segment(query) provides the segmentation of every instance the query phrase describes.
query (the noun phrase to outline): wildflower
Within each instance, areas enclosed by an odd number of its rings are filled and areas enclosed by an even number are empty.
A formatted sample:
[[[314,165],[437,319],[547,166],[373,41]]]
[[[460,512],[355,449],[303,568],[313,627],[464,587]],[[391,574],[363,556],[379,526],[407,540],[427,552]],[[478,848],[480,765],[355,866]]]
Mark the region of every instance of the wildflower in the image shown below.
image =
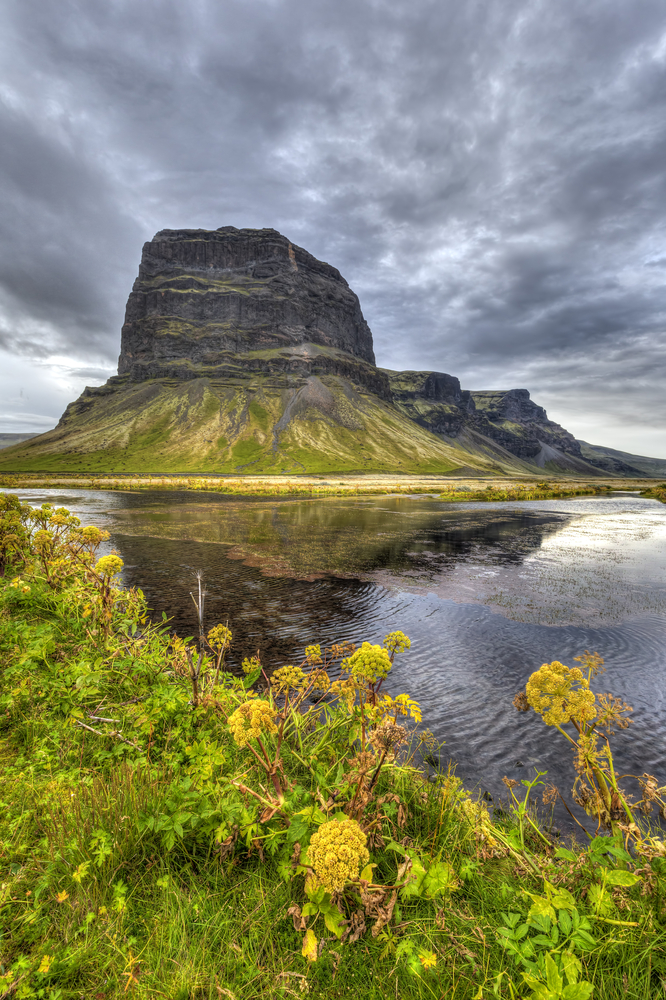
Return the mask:
[[[423,968],[427,970],[436,966],[437,960],[436,954],[432,952],[424,950],[419,950],[419,957]]]
[[[323,669],[319,668],[310,672],[309,681],[313,689],[327,693],[331,686],[331,682],[328,673]]]
[[[596,716],[595,695],[589,688],[589,682],[583,675],[579,668],[569,668],[557,660],[549,664],[543,664],[539,670],[532,674],[526,686],[527,700],[537,713],[542,715],[547,725],[561,726],[573,719],[581,721],[592,721]]]
[[[56,901],[59,903],[65,902],[64,901],[69,898],[69,893],[65,891],[62,891],[56,895]]]
[[[299,667],[288,665],[275,670],[271,676],[271,685],[277,693],[284,693],[291,688],[298,691],[303,690],[307,685],[307,677],[304,671]]]
[[[42,957],[40,965],[37,971],[44,974],[48,973],[52,960],[52,956],[46,954]]]
[[[257,698],[243,704],[229,717],[228,724],[233,734],[235,742],[240,746],[246,745],[251,738],[259,738],[264,733],[272,734],[278,732],[274,720],[276,715],[275,711],[267,701]]]
[[[401,631],[395,631],[386,635],[383,645],[386,650],[391,654],[400,653],[407,649],[411,649],[411,640]]]
[[[249,658],[244,658],[241,665],[243,672],[247,675],[254,673],[261,666],[261,662],[258,656],[254,656]]]
[[[95,572],[102,576],[110,578],[122,571],[124,565],[123,561],[118,555],[110,554],[100,558],[95,567]]]
[[[330,686],[330,694],[337,697],[341,700],[345,701],[349,712],[351,712],[355,701],[357,688],[355,681],[351,678],[344,680],[334,681]]]
[[[310,665],[316,665],[322,663],[321,648],[319,644],[314,644],[305,647],[305,657]]]
[[[365,641],[349,658],[343,661],[341,665],[342,669],[350,672],[354,679],[372,684],[384,679],[391,670],[391,661],[387,650],[378,645],[374,645]]]
[[[313,835],[308,850],[308,857],[318,883],[331,893],[341,891],[347,881],[358,878],[359,872],[369,859],[369,853],[366,847],[367,839],[360,826],[354,819],[334,820],[323,823]]]
[[[502,781],[509,790],[519,785],[519,781],[515,780],[516,779],[511,779],[506,776],[502,777]]]
[[[232,639],[232,631],[227,627],[219,624],[210,629],[207,637],[209,645],[217,652],[221,652],[229,649]]]
[[[80,535],[85,542],[91,545],[97,545],[109,538],[109,533],[94,526],[86,526],[80,530]]]

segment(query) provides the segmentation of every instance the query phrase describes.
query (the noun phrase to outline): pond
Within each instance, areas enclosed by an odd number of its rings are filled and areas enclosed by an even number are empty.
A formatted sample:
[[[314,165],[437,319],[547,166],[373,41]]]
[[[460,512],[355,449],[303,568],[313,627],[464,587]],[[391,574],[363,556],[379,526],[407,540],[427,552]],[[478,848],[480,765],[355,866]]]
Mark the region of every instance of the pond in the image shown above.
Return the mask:
[[[304,645],[344,640],[380,642],[386,632],[401,629],[412,638],[412,650],[397,658],[387,689],[393,694],[406,691],[422,705],[423,723],[442,741],[441,762],[452,759],[465,783],[498,798],[504,790],[500,778],[533,776],[535,766],[567,792],[574,772],[562,737],[533,714],[517,714],[511,701],[535,669],[554,658],[574,667],[573,657],[587,649],[601,653],[607,667],[596,688],[617,694],[634,707],[634,725],[614,738],[620,770],[636,775],[647,771],[666,784],[666,505],[631,494],[531,502],[446,504],[430,497],[370,497],[303,500],[228,497],[212,493],[161,491],[23,490],[16,491],[33,506],[47,501],[74,511],[83,521],[106,528],[125,562],[125,583],[142,587],[157,618],[164,610],[181,636],[194,634],[193,573],[202,568],[207,585],[206,628],[227,620],[234,634],[231,666],[258,650],[269,666],[301,660]],[[569,821],[557,811],[557,822],[566,830]]]

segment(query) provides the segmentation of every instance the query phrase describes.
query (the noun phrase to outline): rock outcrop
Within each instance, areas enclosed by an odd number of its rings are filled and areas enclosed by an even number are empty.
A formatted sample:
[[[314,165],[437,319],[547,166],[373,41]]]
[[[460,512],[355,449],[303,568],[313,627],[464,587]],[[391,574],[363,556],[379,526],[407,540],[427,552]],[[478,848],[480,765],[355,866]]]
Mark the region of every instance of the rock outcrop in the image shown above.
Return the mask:
[[[602,470],[583,456],[579,442],[560,425],[548,419],[545,409],[532,401],[527,389],[472,391],[461,389],[458,378],[441,372],[388,372],[394,403],[400,410],[421,426],[446,439],[453,439],[469,450],[476,451],[500,461],[509,458],[519,459],[524,466],[542,468],[555,472],[566,471],[594,476],[602,474]]]
[[[262,372],[266,374],[339,374],[388,399],[387,380],[376,370],[371,333],[361,311],[359,300],[340,273],[272,229],[255,230],[224,227],[217,230],[164,230],[144,245],[138,276],[128,300],[122,333],[118,372],[136,381],[159,377],[182,379],[200,377],[203,371],[214,377],[241,377],[246,372]]]

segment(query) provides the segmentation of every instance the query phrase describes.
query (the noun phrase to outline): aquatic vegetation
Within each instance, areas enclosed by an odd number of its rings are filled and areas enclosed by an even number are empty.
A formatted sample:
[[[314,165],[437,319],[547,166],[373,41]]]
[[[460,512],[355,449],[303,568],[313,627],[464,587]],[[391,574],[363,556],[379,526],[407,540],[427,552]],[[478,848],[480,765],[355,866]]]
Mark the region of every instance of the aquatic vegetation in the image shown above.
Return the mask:
[[[205,621],[205,581],[198,576],[192,591],[199,634],[190,641],[171,634],[168,621],[152,622],[141,591],[123,589],[118,556],[98,556],[104,533],[80,528],[65,510],[33,509],[4,496],[0,514],[5,563],[0,585],[0,751],[4,772],[0,800],[0,903],[4,935],[0,940],[0,996],[9,997],[231,997],[236,1000],[298,996],[392,998],[559,998],[571,1000],[659,995],[666,972],[666,850],[659,829],[649,827],[649,810],[664,809],[664,790],[654,776],[643,774],[641,802],[628,802],[614,773],[607,735],[626,722],[627,705],[591,689],[601,658],[585,653],[573,669],[558,663],[536,672],[517,705],[541,713],[549,734],[565,735],[575,755],[577,795],[597,795],[595,809],[607,808],[610,827],[581,845],[564,846],[540,825],[529,800],[544,775],[525,782],[525,797],[509,782],[514,815],[492,811],[468,792],[452,769],[427,778],[420,756],[437,750],[432,734],[413,730],[421,709],[406,693],[385,691],[396,655],[409,655],[410,639],[393,631],[380,643],[307,643],[300,662],[275,666],[248,654],[238,675],[225,669],[225,656],[234,641],[230,625]]]

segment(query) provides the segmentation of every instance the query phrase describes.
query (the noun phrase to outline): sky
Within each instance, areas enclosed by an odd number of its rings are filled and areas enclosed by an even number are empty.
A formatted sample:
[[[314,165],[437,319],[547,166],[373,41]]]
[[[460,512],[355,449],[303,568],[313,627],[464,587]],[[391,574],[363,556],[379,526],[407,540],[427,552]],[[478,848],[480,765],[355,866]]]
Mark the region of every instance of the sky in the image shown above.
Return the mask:
[[[271,227],[339,269],[359,297],[382,368],[447,371],[469,389],[527,388],[551,416],[582,440],[666,459],[666,4],[659,0],[274,0],[1,0],[0,22],[0,431],[40,432],[54,426],[69,400],[115,373],[125,304],[138,268],[143,242],[165,228]]]

